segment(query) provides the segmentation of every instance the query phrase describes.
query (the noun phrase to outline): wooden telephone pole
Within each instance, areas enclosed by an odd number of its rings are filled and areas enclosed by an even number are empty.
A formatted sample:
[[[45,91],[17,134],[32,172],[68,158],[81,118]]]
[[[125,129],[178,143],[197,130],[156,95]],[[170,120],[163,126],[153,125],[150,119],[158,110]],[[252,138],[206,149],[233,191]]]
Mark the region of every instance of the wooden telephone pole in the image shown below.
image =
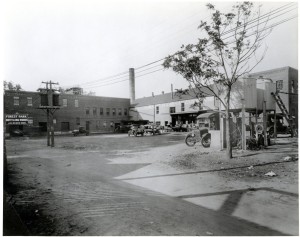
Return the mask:
[[[59,105],[55,103],[53,92],[55,91],[52,87],[52,85],[58,85],[58,83],[55,83],[50,80],[50,82],[41,82],[45,84],[46,84],[46,96],[44,96],[48,99],[44,101],[46,103],[43,103],[43,99],[41,105],[40,104],[39,109],[41,109],[45,111],[47,115],[47,146],[55,147],[54,146],[54,131],[53,116],[56,110],[60,108],[60,106]],[[39,90],[43,90],[45,89],[41,89]]]

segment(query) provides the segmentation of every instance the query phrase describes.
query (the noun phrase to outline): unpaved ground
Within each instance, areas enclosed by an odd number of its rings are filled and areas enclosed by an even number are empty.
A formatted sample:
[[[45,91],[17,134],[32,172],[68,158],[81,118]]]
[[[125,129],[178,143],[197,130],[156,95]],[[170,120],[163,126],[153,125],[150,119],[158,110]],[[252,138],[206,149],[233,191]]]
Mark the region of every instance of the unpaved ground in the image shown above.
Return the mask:
[[[233,158],[229,160],[226,158],[223,151],[199,149],[198,147],[187,150],[179,155],[173,156],[171,160],[166,162],[169,165],[181,171],[209,171],[214,171],[229,182],[236,179],[254,182],[260,182],[264,180],[267,180],[275,184],[278,182],[296,186],[298,185],[298,139],[294,138],[278,138],[275,144],[259,151],[249,151],[233,150]],[[266,176],[267,173],[272,171],[277,175],[273,177]],[[289,156],[290,158],[288,162],[283,159]]]
[[[213,147],[206,149],[200,147],[190,148],[185,146],[182,142],[183,134],[166,139],[148,138],[139,139],[115,136],[110,139],[98,141],[97,137],[66,139],[58,138],[55,149],[45,148],[45,141],[40,139],[33,140],[9,141],[8,145],[10,178],[9,202],[15,206],[32,235],[198,235],[222,234],[233,235],[237,231],[227,227],[228,223],[215,222],[218,218],[237,224],[241,226],[240,234],[251,235],[281,235],[282,233],[244,223],[227,216],[222,218],[222,214],[200,209],[186,203],[179,202],[161,197],[158,202],[153,196],[159,195],[150,191],[145,197],[146,189],[140,189],[132,190],[129,196],[126,184],[120,186],[120,182],[114,181],[114,177],[121,177],[137,172],[143,167],[149,167],[149,174],[142,172],[143,176],[174,172],[174,167],[179,173],[203,171],[211,172],[229,182],[237,179],[257,183],[263,181],[274,188],[286,189],[298,193],[298,182],[297,139],[285,140],[265,151],[249,152],[234,152],[234,159],[228,161],[224,158],[224,154]],[[210,213],[204,226],[195,224],[199,221],[193,211],[197,213]],[[105,214],[100,221],[96,221],[88,216],[101,214]],[[289,162],[282,162],[285,155],[290,155],[294,159]],[[274,178],[263,175],[271,170],[277,174]],[[105,165],[109,162],[113,165],[107,169]],[[254,166],[262,163],[271,163],[261,166]],[[110,210],[103,209],[103,205],[109,207]],[[186,222],[180,222],[184,215]],[[84,213],[89,218],[81,218]],[[112,210],[111,206],[120,205]],[[95,212],[100,206],[102,211]],[[229,169],[243,166],[244,168]],[[111,217],[111,211],[116,212]],[[166,202],[163,206],[158,204]],[[164,220],[168,223],[160,223]],[[121,203],[125,204],[120,208]],[[253,165],[253,169],[248,168]],[[192,212],[194,216],[189,216]]]

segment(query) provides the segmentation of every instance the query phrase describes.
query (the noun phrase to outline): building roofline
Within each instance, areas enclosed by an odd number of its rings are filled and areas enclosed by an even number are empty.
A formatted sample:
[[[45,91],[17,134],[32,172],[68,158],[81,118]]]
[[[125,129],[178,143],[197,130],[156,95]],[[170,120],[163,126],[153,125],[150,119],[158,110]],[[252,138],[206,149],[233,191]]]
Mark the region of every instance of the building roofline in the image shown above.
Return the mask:
[[[284,67],[276,68],[263,71],[261,71],[250,73],[250,75],[254,75],[254,74],[256,75],[262,73],[260,74],[264,73],[267,73],[275,71],[283,70],[284,69],[288,69],[286,70],[292,69],[298,71],[298,69],[290,67],[291,66],[286,66]]]
[[[63,96],[74,96],[78,97],[97,98],[115,99],[131,100],[129,98],[113,97],[103,96],[99,96],[83,95],[70,94],[64,93],[56,93]],[[36,94],[40,94],[40,92],[36,91],[27,91],[23,90],[19,91],[11,90],[5,90],[4,94],[4,96],[6,92],[9,93],[21,93]]]

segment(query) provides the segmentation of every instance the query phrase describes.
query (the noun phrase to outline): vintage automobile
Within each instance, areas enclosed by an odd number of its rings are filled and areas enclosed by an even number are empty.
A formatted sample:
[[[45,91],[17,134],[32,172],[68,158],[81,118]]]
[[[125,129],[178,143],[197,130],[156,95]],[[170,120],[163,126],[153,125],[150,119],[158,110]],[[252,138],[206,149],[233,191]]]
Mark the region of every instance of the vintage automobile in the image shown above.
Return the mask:
[[[284,125],[283,118],[283,116],[279,114],[276,114],[276,130],[277,134],[291,134],[292,136],[292,131],[289,126]],[[267,130],[268,134],[272,139],[274,136],[274,114],[269,114],[267,120]]]
[[[74,136],[77,136],[81,134],[88,136],[89,135],[89,131],[87,129],[86,131],[84,127],[79,127],[78,130],[73,130],[72,133]]]
[[[189,128],[187,124],[181,124],[177,125],[176,124],[173,128],[172,126],[173,131],[178,132],[188,132],[189,130]]]
[[[21,129],[16,129],[12,131],[11,130],[10,135],[13,137],[19,137],[24,135],[23,131],[19,130]]]
[[[139,135],[144,136],[145,130],[144,131],[144,126],[142,125],[131,125],[131,127],[129,131],[128,132],[128,136],[132,136],[131,135],[135,136]]]
[[[156,134],[160,135],[161,133],[160,127],[155,126],[151,124],[146,124],[148,125],[144,125],[144,129],[145,133],[153,135],[157,135]]]

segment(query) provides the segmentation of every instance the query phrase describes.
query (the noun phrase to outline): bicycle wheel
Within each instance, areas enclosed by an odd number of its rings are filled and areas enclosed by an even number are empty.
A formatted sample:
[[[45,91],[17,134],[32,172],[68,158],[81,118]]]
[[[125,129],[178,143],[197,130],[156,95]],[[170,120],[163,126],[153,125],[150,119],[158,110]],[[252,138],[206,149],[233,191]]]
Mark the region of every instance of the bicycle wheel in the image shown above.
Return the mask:
[[[185,139],[185,141],[186,145],[191,147],[195,145],[197,141],[196,140],[195,136],[191,135],[193,134],[188,134]]]

